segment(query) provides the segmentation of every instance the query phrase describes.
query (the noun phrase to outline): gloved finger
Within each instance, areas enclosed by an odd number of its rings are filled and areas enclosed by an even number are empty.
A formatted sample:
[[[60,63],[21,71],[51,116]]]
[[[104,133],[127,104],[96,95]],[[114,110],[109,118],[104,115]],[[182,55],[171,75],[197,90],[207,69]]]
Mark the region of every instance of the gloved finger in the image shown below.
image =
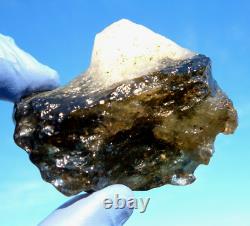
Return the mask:
[[[23,96],[29,95],[33,92],[44,91],[55,89],[59,86],[59,76],[57,72],[47,66],[40,63],[33,57],[18,47],[13,39],[7,36],[0,34],[0,99],[7,100],[13,102],[17,102]]]
[[[39,224],[39,226],[69,226],[67,225],[74,226],[121,226],[126,222],[133,212],[133,209],[126,205],[124,205],[124,200],[128,200],[133,198],[133,192],[127,187],[123,185],[112,185],[90,195],[80,195],[74,198],[57,209],[47,217],[44,221]],[[123,203],[114,203],[118,197]],[[111,201],[113,202],[112,204],[111,206]]]
[[[12,63],[6,60],[0,58],[0,99],[9,101],[14,102],[17,100],[22,96],[20,95],[25,88],[25,81],[23,78],[23,82],[19,82],[20,79],[21,81],[21,77],[15,69],[15,68]]]

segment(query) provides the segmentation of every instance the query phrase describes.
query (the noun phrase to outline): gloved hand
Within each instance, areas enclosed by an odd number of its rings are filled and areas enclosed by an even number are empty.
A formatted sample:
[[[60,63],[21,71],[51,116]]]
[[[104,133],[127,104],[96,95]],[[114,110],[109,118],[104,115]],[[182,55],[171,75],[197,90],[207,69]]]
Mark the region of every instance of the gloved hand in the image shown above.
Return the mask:
[[[49,90],[56,88],[59,84],[58,80],[58,75],[56,71],[40,63],[34,58],[30,55],[17,47],[13,39],[4,35],[0,34],[0,99],[1,99],[13,102],[18,102],[21,97],[32,93],[33,92]]]
[[[19,101],[21,97],[31,94],[33,92],[51,90],[58,87],[58,75],[56,71],[38,62],[31,56],[16,46],[14,40],[9,37],[4,36],[0,34],[0,99],[10,101],[15,103]],[[133,194],[130,189],[123,185],[114,185],[103,189],[88,196],[83,194],[75,197],[57,209],[47,217],[44,221],[40,223],[40,226],[120,226],[124,224],[133,212],[133,209],[127,207],[120,209],[113,206],[107,209],[104,206],[105,199],[114,199],[114,195],[118,194],[120,198],[126,199],[133,198]]]
[[[39,224],[39,226],[122,226],[126,222],[133,212],[133,209],[127,207],[121,209],[117,208],[115,202],[110,209],[105,208],[104,203],[105,199],[110,199],[114,201],[114,194],[119,195],[119,199],[120,198],[127,200],[133,198],[133,194],[131,190],[127,187],[123,185],[112,185],[92,194],[88,196],[82,195],[77,196],[57,209],[47,217],[44,221]]]

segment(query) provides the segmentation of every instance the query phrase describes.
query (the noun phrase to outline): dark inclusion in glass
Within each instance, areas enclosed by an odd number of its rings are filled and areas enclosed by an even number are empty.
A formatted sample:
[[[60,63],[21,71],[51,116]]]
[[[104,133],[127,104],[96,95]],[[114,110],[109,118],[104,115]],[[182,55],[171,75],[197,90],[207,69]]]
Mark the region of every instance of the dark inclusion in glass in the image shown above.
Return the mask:
[[[162,70],[104,88],[89,76],[80,76],[67,86],[52,91],[35,94],[24,99],[16,105],[15,110],[16,127],[14,136],[16,143],[28,153],[32,162],[38,167],[44,180],[52,184],[62,193],[69,196],[84,191],[90,192],[98,190],[108,185],[119,183],[124,184],[135,190],[146,190],[167,184],[184,185],[192,183],[195,179],[193,172],[199,164],[208,164],[213,152],[213,145],[216,135],[221,132],[228,134],[233,132],[237,126],[237,115],[232,103],[217,85],[211,74],[210,59],[202,55],[197,55],[193,58],[177,62],[161,62],[164,66]]]

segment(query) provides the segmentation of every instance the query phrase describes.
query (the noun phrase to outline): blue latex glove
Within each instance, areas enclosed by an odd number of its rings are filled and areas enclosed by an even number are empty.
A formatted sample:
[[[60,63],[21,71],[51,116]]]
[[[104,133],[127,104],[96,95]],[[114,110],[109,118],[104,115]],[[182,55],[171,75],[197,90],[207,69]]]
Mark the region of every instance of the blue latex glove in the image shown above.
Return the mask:
[[[54,89],[54,88],[58,87],[58,75],[56,71],[36,61],[33,57],[17,47],[13,39],[0,34],[0,99],[14,102],[18,102],[22,96],[25,96],[35,92]],[[133,197],[132,191],[124,185],[113,185],[92,194],[88,196],[82,195],[77,196],[57,209],[47,217],[44,221],[39,224],[42,226],[120,226],[124,224],[133,212],[133,209],[126,207],[122,209],[116,209],[114,205],[109,209],[104,208],[104,199],[110,199],[114,200],[114,195],[118,194],[120,198],[128,199]]]

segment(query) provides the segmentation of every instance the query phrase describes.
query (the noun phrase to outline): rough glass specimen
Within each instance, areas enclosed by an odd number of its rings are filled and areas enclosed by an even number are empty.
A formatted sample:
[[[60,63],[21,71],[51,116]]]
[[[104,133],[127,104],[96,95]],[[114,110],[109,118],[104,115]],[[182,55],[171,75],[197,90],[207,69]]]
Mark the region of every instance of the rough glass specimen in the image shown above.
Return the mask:
[[[18,145],[27,151],[32,162],[40,169],[43,179],[51,183],[61,192],[66,195],[73,195],[83,191],[89,192],[98,190],[108,185],[118,183],[124,184],[135,190],[146,190],[166,184],[185,185],[192,183],[195,179],[193,173],[199,164],[208,164],[213,152],[213,145],[216,135],[221,132],[227,134],[233,133],[237,125],[237,114],[231,102],[221,90],[211,75],[210,59],[204,55],[196,54],[153,32],[144,27],[126,20],[122,20],[113,24],[97,35],[92,56],[91,65],[85,73],[74,80],[69,85],[52,91],[40,93],[24,98],[15,106],[15,117],[16,123],[15,140]]]

